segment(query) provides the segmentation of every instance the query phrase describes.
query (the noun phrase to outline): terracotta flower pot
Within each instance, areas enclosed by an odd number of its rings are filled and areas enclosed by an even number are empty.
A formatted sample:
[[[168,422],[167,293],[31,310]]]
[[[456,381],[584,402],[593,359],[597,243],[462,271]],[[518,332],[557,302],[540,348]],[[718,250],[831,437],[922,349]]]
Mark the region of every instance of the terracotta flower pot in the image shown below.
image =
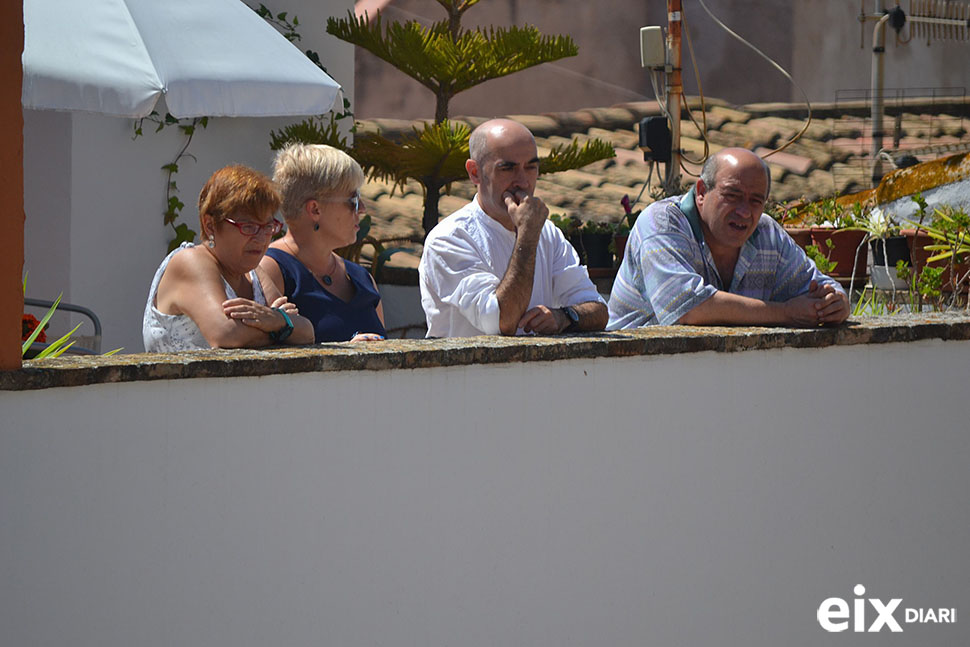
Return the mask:
[[[855,266],[855,278],[864,278],[868,275],[867,260],[867,248],[861,244],[866,235],[865,231],[851,230],[842,230],[830,228],[812,227],[811,232],[812,242],[831,260],[837,263],[832,275],[836,277],[845,278],[851,277]],[[826,241],[832,239],[833,247],[830,254]]]
[[[915,229],[904,229],[900,233],[906,237],[908,247],[910,252],[911,266],[915,272],[919,273],[927,265],[927,260],[939,252],[935,250],[926,250],[925,247],[939,242],[921,230],[917,237]],[[964,261],[955,265],[955,274],[958,279],[967,274],[970,269],[970,262]],[[952,292],[953,288],[948,269],[943,276],[942,291]],[[928,263],[932,267],[948,267],[948,258]],[[966,280],[962,287],[961,291],[966,292],[969,286]]]
[[[797,245],[798,245],[803,249],[812,244],[811,228],[805,227],[785,227],[784,229]]]
[[[629,236],[628,234],[614,234],[613,242],[618,263],[622,263],[624,257],[626,244]]]

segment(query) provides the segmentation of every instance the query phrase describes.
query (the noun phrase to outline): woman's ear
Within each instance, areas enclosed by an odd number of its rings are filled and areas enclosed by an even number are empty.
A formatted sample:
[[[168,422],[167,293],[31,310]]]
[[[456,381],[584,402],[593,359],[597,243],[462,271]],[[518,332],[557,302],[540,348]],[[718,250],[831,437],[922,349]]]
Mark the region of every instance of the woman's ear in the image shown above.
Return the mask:
[[[318,200],[314,198],[309,198],[304,204],[304,215],[310,217],[310,219],[314,219],[320,215],[320,204]]]
[[[201,233],[201,237],[204,239],[208,239],[214,237],[215,222],[212,216],[208,214],[204,214],[202,218],[203,231]]]

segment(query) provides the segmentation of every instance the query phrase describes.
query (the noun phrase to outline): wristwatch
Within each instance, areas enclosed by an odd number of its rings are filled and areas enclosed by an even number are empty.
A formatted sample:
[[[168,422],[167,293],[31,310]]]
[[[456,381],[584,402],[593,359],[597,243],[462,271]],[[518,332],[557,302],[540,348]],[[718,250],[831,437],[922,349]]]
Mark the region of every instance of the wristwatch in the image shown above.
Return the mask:
[[[292,321],[285,311],[279,308],[271,308],[280,313],[283,317],[285,322],[282,328],[276,331],[269,333],[270,339],[275,343],[281,343],[289,337],[294,328]]]
[[[559,309],[566,315],[569,320],[569,325],[565,328],[563,332],[570,332],[578,329],[579,321],[580,319],[578,314],[572,306],[566,306]]]

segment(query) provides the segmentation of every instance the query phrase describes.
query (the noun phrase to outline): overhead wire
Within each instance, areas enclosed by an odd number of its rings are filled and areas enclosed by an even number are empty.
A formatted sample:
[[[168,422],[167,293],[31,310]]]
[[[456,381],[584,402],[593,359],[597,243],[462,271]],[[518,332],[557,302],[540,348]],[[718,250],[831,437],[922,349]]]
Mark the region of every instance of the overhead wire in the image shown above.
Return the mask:
[[[684,100],[683,104],[690,120],[699,131],[704,145],[704,152],[700,161],[691,160],[681,149],[681,168],[685,174],[691,175],[688,169],[684,167],[683,160],[694,164],[703,165],[709,157],[710,145],[707,135],[706,107],[699,73],[686,18],[686,12],[682,10],[681,15],[681,21],[688,45],[688,49],[696,82],[698,87],[698,93],[700,98],[703,127],[698,125],[685,95],[681,90],[681,95]]]
[[[752,50],[776,69],[788,79],[792,84],[802,95],[807,108],[807,117],[806,122],[800,131],[793,136],[790,140],[780,147],[773,150],[762,157],[765,158],[784,150],[803,136],[811,124],[812,118],[812,111],[811,104],[805,91],[797,84],[789,73],[777,63],[754,45],[732,30],[712,13],[706,4],[704,0],[698,0],[699,3],[712,20],[733,37]]]

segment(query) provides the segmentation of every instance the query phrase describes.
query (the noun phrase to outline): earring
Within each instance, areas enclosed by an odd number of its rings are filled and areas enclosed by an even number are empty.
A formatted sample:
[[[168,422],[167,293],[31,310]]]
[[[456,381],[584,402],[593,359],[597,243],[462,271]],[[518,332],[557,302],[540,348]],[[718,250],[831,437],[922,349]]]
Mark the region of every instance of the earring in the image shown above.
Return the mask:
[[[319,231],[320,227],[319,223],[314,223],[313,228],[314,231]]]
[[[207,246],[211,249],[215,249],[216,245],[214,238],[212,235],[210,235],[207,242]]]

